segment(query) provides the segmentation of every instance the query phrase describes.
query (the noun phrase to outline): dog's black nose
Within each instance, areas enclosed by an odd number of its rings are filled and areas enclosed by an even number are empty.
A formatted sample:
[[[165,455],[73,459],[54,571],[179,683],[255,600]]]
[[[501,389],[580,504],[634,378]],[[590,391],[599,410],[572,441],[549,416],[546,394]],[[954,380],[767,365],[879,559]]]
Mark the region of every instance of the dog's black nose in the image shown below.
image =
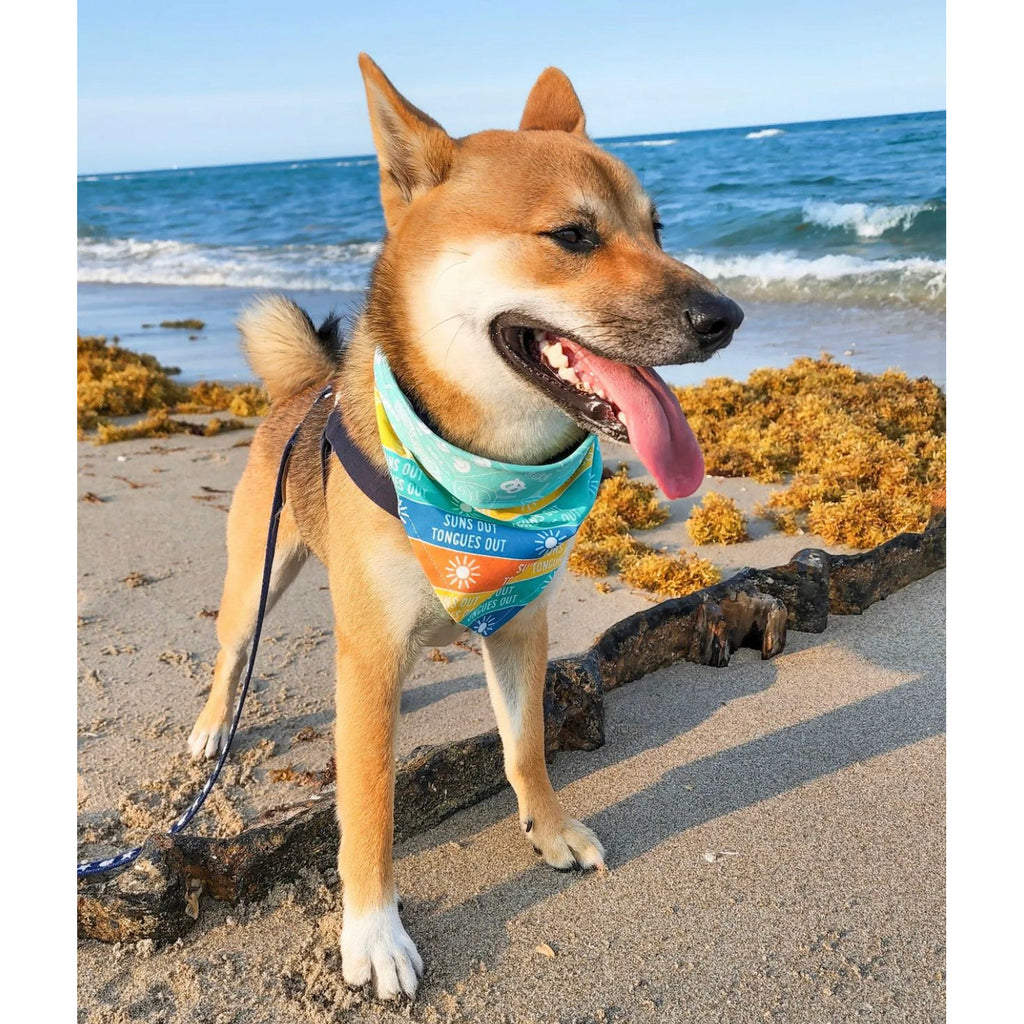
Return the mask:
[[[692,296],[683,314],[703,354],[710,354],[728,344],[734,332],[742,322],[744,315],[740,307],[724,295],[707,292],[701,292]]]

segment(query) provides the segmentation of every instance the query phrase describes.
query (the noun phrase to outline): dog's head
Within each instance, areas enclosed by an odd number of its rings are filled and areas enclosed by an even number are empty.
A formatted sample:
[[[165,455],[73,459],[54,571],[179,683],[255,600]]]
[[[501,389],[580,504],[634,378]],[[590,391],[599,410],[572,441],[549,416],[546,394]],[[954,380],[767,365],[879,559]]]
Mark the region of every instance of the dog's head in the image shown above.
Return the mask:
[[[744,314],[699,273],[662,252],[656,208],[628,167],[588,139],[581,105],[566,75],[552,67],[543,72],[530,93],[518,131],[485,131],[457,140],[401,96],[372,60],[360,57],[381,173],[381,195],[388,235],[374,274],[367,314],[409,396],[450,441],[485,455],[514,462],[540,462],[553,458],[588,431],[631,444],[670,498],[694,492],[705,472],[699,447],[673,395],[651,366],[701,361],[729,343]]]

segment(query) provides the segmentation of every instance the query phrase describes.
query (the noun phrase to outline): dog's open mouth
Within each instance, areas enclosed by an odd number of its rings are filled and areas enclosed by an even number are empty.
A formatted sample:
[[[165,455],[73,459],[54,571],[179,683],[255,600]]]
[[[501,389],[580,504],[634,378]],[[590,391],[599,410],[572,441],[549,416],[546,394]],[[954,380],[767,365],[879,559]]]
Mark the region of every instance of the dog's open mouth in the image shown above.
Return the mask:
[[[627,364],[601,357],[574,339],[534,322],[528,326],[503,315],[494,322],[491,333],[494,346],[515,371],[548,396],[586,431],[596,432],[612,440],[630,443],[665,495],[670,498],[688,496],[697,490],[704,478],[704,461],[697,441],[669,387],[652,368]]]

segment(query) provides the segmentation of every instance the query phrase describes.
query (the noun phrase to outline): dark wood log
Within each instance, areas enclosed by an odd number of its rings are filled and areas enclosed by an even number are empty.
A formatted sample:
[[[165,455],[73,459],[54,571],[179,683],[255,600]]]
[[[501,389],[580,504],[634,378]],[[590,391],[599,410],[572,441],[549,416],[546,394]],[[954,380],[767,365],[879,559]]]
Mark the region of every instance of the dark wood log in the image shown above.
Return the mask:
[[[860,614],[873,603],[884,599],[895,591],[932,573],[945,566],[946,548],[945,514],[934,516],[924,532],[917,534],[903,534],[869,551],[855,555],[830,556],[829,608],[832,614]]]
[[[829,611],[829,588],[831,556],[820,549],[802,549],[786,565],[762,570],[746,568],[729,581],[738,585],[742,583],[780,600],[787,608],[787,628],[807,632],[823,632],[827,626]]]
[[[195,919],[189,914],[189,882],[175,851],[175,839],[166,835],[154,835],[148,839],[136,861],[118,874],[79,884],[78,903],[78,935],[106,942],[135,941],[146,938],[162,941],[172,941],[191,927]]]
[[[544,702],[545,726],[545,748],[547,759],[551,760],[556,752],[566,750],[595,750],[604,744],[604,689],[597,659],[588,654],[583,659],[569,658],[557,660],[548,666]]]

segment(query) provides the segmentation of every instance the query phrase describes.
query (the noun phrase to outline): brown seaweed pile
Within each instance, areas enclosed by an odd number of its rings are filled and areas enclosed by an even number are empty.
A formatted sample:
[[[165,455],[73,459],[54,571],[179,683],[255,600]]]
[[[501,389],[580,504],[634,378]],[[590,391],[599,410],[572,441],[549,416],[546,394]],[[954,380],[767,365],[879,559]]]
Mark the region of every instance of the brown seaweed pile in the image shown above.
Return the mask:
[[[144,438],[164,438],[180,434],[187,434],[195,436],[211,436],[228,431],[242,429],[248,424],[236,418],[222,419],[216,416],[201,424],[171,418],[166,410],[160,409],[152,412],[143,420],[130,425],[121,426],[105,423],[99,423],[95,444],[106,444],[120,441]]]
[[[786,482],[757,512],[768,516],[787,533],[805,529],[821,535],[826,541],[862,548],[878,545],[902,532],[923,530],[934,509],[945,506],[946,453],[945,397],[941,389],[927,378],[911,379],[894,369],[877,375],[858,372],[823,355],[818,361],[802,357],[783,370],[764,369],[753,372],[745,383],[717,377],[699,386],[674,390],[702,446],[709,475],[748,476],[763,482]]]
[[[598,577],[617,571],[624,583],[667,597],[683,596],[718,581],[721,574],[709,561],[684,552],[674,555],[656,549],[635,539],[629,531],[650,529],[664,522],[669,514],[667,506],[656,497],[656,486],[629,479],[623,466],[616,475],[602,482],[593,509],[582,525],[568,563],[571,570],[582,575]]]
[[[205,327],[205,322],[197,318],[185,318],[187,319],[169,320],[161,321],[159,325],[161,328],[201,330]]]
[[[734,500],[718,493],[709,491],[704,496],[702,502],[693,508],[686,524],[692,540],[698,545],[713,544],[735,544],[748,539],[746,518],[736,505]]]
[[[108,342],[106,338],[78,336],[78,430],[80,439],[92,430],[91,438],[98,444],[143,437],[164,437],[180,433],[207,435],[245,427],[238,419],[214,419],[203,425],[170,418],[170,414],[229,412],[235,417],[266,415],[270,402],[263,389],[252,383],[230,387],[205,381],[187,388],[171,378],[179,372],[176,368],[162,366],[152,355],[135,353]],[[149,413],[146,419],[129,426],[115,426],[110,418],[139,414]]]
[[[84,337],[78,336],[78,426],[80,431],[95,429],[102,418],[130,415],[160,408],[167,408],[185,397],[187,389],[170,379],[177,369],[162,366],[153,356],[134,353],[108,342],[104,337]]]

